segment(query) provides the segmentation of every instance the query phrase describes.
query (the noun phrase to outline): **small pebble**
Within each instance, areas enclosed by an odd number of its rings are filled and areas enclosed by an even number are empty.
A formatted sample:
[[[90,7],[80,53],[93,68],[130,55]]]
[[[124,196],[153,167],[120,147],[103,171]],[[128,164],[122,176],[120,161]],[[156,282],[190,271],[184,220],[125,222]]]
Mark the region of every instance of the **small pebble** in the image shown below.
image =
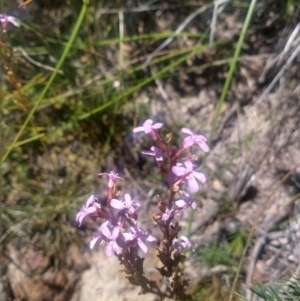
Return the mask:
[[[293,263],[294,261],[295,263],[296,259],[294,255],[292,254],[287,257],[288,261]]]
[[[283,246],[287,245],[289,241],[288,238],[284,237],[278,239],[279,243]]]
[[[277,240],[272,240],[271,242],[270,240],[270,245],[272,245],[274,247],[280,247],[281,245],[279,241]]]

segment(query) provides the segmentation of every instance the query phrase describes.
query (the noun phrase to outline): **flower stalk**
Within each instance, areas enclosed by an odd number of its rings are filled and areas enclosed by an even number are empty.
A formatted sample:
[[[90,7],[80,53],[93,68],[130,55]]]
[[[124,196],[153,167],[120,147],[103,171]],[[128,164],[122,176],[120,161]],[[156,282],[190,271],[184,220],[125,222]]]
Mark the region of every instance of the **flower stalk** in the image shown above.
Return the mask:
[[[163,123],[155,123],[149,118],[143,125],[132,129],[134,133],[143,132],[151,138],[155,144],[149,151],[142,151],[144,155],[153,156],[162,175],[167,181],[169,188],[167,197],[157,196],[157,203],[158,211],[151,213],[154,231],[142,229],[138,217],[137,209],[140,207],[140,203],[127,193],[123,195],[117,188],[117,181],[124,179],[115,172],[105,173],[99,173],[98,176],[108,176],[107,191],[107,200],[105,204],[101,204],[95,196],[91,195],[76,216],[79,227],[87,217],[100,224],[90,243],[91,250],[98,243],[105,244],[105,254],[109,256],[116,255],[123,266],[126,277],[133,285],[141,286],[140,294],[153,293],[161,297],[180,298],[184,300],[190,299],[185,293],[188,283],[184,276],[182,265],[185,259],[184,250],[188,249],[194,252],[194,246],[187,237],[180,235],[181,227],[179,223],[181,216],[181,211],[190,209],[195,210],[199,209],[197,203],[189,194],[198,192],[202,184],[206,183],[206,178],[204,174],[196,170],[197,166],[192,150],[195,145],[207,153],[209,149],[204,136],[195,134],[188,129],[183,128],[182,132],[187,135],[178,147],[172,145],[172,134],[167,135],[167,139],[163,139],[159,131],[163,127]],[[148,253],[148,249],[151,245],[156,247],[158,257],[161,262],[160,268],[156,268],[163,278],[167,280],[168,286],[166,291],[161,291],[160,284],[148,279],[144,274],[144,256]],[[157,233],[159,229],[160,234],[154,235],[153,232]]]

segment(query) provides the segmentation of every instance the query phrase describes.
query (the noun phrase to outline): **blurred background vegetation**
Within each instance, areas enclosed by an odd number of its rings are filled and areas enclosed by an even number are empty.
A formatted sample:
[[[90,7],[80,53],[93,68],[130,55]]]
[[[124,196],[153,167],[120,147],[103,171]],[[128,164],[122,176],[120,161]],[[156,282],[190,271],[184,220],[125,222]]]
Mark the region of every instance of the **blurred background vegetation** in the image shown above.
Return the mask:
[[[74,221],[76,212],[88,194],[100,185],[96,174],[114,169],[137,181],[144,191],[149,191],[156,179],[149,176],[150,165],[136,154],[141,147],[139,140],[137,148],[133,145],[132,128],[149,117],[166,123],[168,127],[176,130],[182,126],[181,110],[173,111],[168,103],[198,94],[201,89],[210,87],[218,97],[210,99],[213,109],[209,116],[199,116],[199,126],[210,139],[213,148],[221,138],[214,134],[224,98],[230,106],[234,106],[233,95],[229,87],[231,80],[245,80],[241,71],[247,56],[262,56],[280,50],[297,24],[300,14],[300,6],[297,0],[280,1],[268,0],[257,1],[246,28],[246,36],[240,36],[250,7],[256,1],[223,1],[217,12],[217,25],[213,23],[214,1],[194,1],[120,0],[112,1],[90,0],[82,16],[83,0],[52,1],[34,0],[20,7],[22,1],[1,0],[0,11],[19,18],[21,26],[17,28],[9,24],[6,32],[1,31],[0,64],[0,159],[0,247],[3,264],[9,257],[9,246],[30,246],[43,251],[48,259],[48,264],[58,267],[64,264],[65,254],[71,244],[84,244],[89,227],[77,232]],[[199,252],[199,260],[211,266],[221,264],[233,268],[227,273],[234,275],[247,240],[248,230],[242,229],[222,243],[218,239]],[[220,277],[209,277],[193,290],[197,300],[227,300],[230,289],[220,283]],[[259,85],[261,92],[272,80],[276,73],[273,69]],[[235,214],[235,208],[223,209],[220,214]],[[252,103],[251,95],[244,101]],[[223,87],[229,75],[228,87]],[[194,116],[198,112],[186,112]],[[5,263],[1,271],[5,275]],[[188,107],[188,99],[183,105]]]

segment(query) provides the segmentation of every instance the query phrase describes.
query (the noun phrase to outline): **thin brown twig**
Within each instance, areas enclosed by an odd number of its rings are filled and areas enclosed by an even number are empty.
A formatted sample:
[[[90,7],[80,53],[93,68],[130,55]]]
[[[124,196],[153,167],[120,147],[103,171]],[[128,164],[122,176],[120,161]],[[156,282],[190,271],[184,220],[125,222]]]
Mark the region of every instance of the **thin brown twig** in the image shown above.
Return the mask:
[[[290,170],[279,182],[271,193],[269,197],[263,206],[262,209],[258,215],[251,228],[248,236],[247,241],[240,260],[233,283],[228,301],[232,301],[233,296],[234,294],[238,279],[241,269],[243,261],[246,255],[246,253],[250,244],[250,242],[254,234],[256,228],[260,219],[265,211],[265,210],[270,203],[272,199],[273,196],[280,186],[289,178],[292,173],[296,171],[296,169],[300,166],[299,162],[295,167]]]
[[[257,260],[262,248],[265,243],[268,236],[268,232],[279,222],[285,218],[290,212],[286,205],[285,207],[286,210],[282,210],[280,213],[268,220],[262,228],[263,228],[263,232],[261,236],[257,239],[250,253],[249,258],[249,263],[247,269],[246,281],[247,289],[246,297],[251,300],[251,296],[252,292],[249,287],[251,283],[254,272],[255,267]]]
[[[187,17],[177,28],[174,33],[175,35],[180,33],[196,16],[202,13],[212,7],[212,4],[205,4],[199,8]],[[156,55],[158,53],[164,48],[172,42],[176,37],[172,36],[167,39],[154,50],[147,58],[143,64],[143,68],[145,68]]]

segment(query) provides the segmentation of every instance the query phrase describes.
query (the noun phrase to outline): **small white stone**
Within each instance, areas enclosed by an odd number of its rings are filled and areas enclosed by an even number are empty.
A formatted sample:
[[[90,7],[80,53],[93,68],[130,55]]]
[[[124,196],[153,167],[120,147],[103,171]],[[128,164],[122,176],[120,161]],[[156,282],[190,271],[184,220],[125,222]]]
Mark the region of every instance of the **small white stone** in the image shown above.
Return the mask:
[[[290,255],[289,255],[287,259],[288,259],[289,262],[295,262],[296,260],[295,256],[292,254]]]
[[[283,237],[281,238],[278,239],[278,240],[281,245],[284,246],[288,245],[289,240],[287,239],[289,238]]]
[[[115,88],[119,88],[120,86],[120,81],[116,80],[114,81],[113,82],[113,87]]]
[[[270,245],[274,247],[280,247],[281,245],[279,241],[277,240],[272,240],[271,242],[270,240]]]

